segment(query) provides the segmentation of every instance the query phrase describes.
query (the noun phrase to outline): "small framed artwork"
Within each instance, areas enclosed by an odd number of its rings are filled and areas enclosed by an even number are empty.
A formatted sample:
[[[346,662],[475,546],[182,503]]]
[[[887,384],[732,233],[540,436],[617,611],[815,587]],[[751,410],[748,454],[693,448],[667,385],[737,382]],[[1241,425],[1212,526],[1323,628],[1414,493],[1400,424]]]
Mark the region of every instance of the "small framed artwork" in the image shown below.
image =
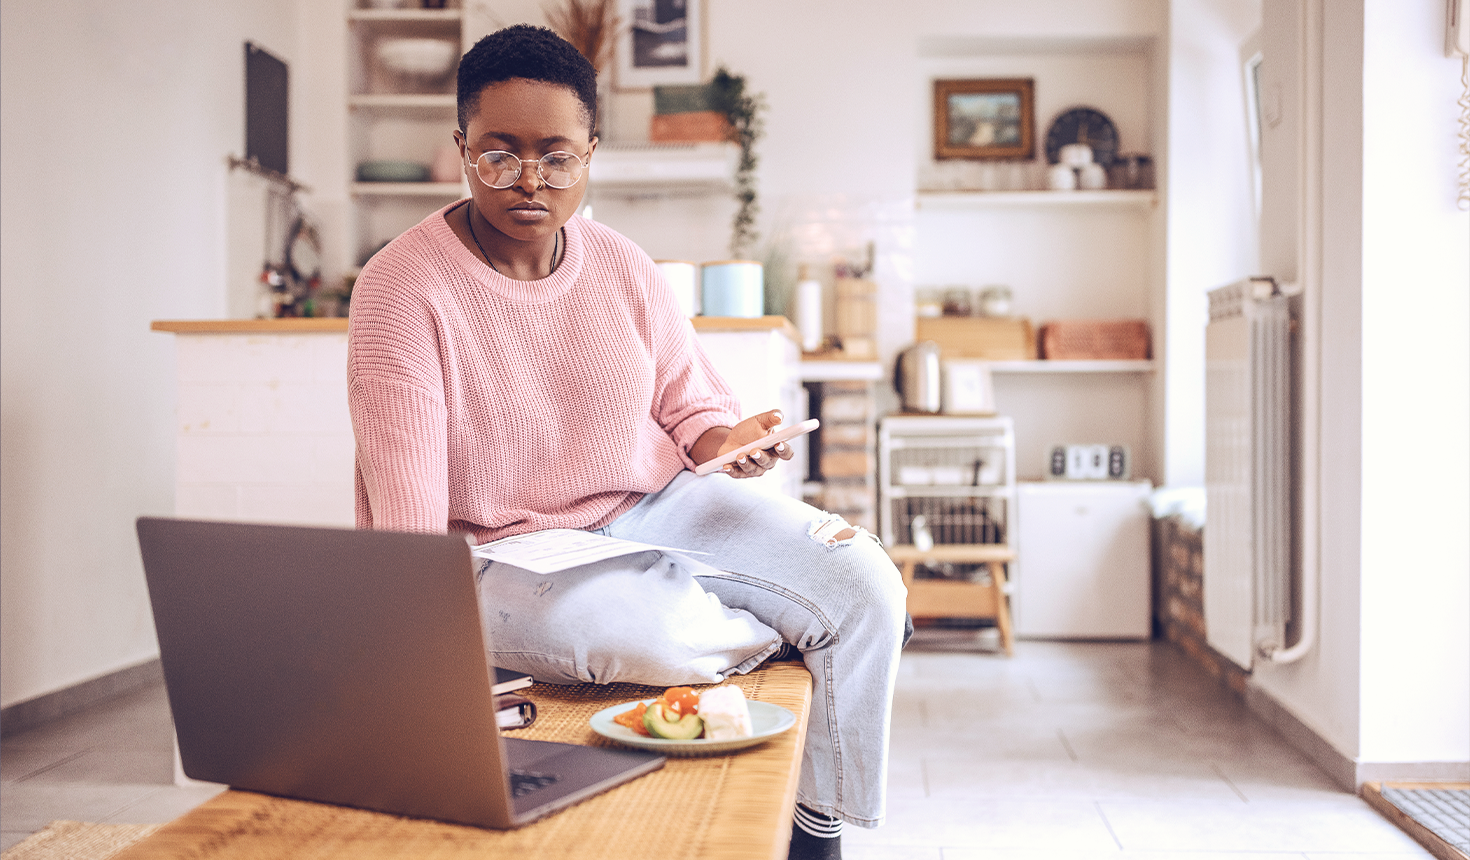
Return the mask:
[[[702,0],[617,0],[619,25],[616,53],[616,85],[618,89],[645,89],[657,86],[702,83],[704,78],[703,61],[704,57]]]
[[[1034,79],[934,80],[934,154],[936,159],[1031,159],[1034,154]]]

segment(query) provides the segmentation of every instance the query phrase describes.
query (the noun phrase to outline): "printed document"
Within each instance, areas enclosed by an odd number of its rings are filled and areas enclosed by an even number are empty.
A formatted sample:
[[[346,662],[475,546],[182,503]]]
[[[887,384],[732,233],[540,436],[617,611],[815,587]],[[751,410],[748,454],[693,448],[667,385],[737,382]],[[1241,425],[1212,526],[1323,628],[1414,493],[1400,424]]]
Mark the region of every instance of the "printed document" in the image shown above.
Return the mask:
[[[593,532],[571,529],[550,529],[502,539],[473,547],[471,555],[511,565],[543,575],[557,572],[611,558],[649,551],[657,551],[676,555],[698,567],[707,566],[687,556],[707,554],[613,538]]]

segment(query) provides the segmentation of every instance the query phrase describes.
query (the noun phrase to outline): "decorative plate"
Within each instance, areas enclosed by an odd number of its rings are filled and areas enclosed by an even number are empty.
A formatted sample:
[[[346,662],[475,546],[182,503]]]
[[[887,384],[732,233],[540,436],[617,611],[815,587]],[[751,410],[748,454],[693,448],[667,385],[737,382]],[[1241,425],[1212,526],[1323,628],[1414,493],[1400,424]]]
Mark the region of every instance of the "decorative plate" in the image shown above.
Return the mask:
[[[597,733],[619,744],[650,750],[673,756],[689,756],[712,755],[731,752],[759,744],[792,728],[796,723],[796,718],[789,710],[777,705],[756,701],[747,701],[751,716],[753,732],[752,736],[723,740],[694,739],[690,740],[673,740],[641,736],[628,728],[614,722],[613,717],[641,703],[637,701],[611,706],[591,716],[590,726]],[[657,699],[647,699],[640,702],[647,705]]]
[[[1046,158],[1050,164],[1058,163],[1061,146],[1073,143],[1083,143],[1093,148],[1093,161],[1106,168],[1111,165],[1118,151],[1119,144],[1118,133],[1111,119],[1097,109],[1088,107],[1077,107],[1064,112],[1055,119],[1048,130],[1045,143]]]

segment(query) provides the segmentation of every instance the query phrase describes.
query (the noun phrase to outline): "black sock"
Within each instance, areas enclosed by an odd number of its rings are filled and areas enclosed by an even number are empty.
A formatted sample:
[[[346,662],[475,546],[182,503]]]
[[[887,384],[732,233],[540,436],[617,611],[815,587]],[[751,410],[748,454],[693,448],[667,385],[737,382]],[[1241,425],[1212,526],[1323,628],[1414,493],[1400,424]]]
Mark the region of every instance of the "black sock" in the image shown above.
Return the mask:
[[[788,860],[841,860],[840,838],[842,821],[797,804],[795,813]]]

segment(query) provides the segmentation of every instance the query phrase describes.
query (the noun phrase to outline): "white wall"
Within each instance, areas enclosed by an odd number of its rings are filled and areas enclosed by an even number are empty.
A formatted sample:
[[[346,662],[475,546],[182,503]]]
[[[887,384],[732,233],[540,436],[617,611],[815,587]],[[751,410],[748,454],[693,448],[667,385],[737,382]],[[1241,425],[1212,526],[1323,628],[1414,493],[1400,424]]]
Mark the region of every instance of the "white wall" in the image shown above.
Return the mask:
[[[1322,629],[1317,648],[1298,665],[1258,667],[1254,682],[1348,757],[1364,765],[1383,762],[1466,762],[1470,756],[1470,623],[1470,540],[1465,525],[1470,517],[1470,315],[1470,217],[1454,206],[1459,62],[1443,57],[1443,4],[1437,0],[1332,0],[1307,7],[1322,15],[1320,71],[1310,73],[1322,88],[1322,156],[1307,163],[1308,176],[1321,178],[1320,217],[1305,226],[1321,235],[1322,431],[1314,446],[1322,461]]]
[[[1162,169],[1167,175],[1166,279],[1161,390],[1164,483],[1177,486],[1204,485],[1204,328],[1207,312],[1205,292],[1257,273],[1252,183],[1248,158],[1245,101],[1240,64],[1240,47],[1261,23],[1260,0],[1172,0],[1169,13],[1168,66],[1167,157]]]
[[[297,54],[295,0],[139,0],[125,4],[93,0],[8,0],[0,9],[0,150],[0,305],[3,432],[0,437],[0,704],[9,705],[144,661],[157,652],[132,523],[139,514],[169,514],[173,507],[173,365],[171,337],[147,330],[153,318],[219,317],[225,310],[226,155],[243,150],[243,41],[252,39],[289,62]]]
[[[764,94],[768,104],[759,175],[762,236],[777,245],[787,272],[768,272],[768,276],[791,278],[799,261],[828,264],[832,250],[860,249],[868,237],[879,240],[880,325],[879,346],[885,360],[912,341],[912,294],[917,265],[944,265],[918,247],[912,210],[918,164],[928,159],[930,103],[928,76],[948,57],[979,57],[999,51],[1035,51],[1039,44],[1055,52],[1063,39],[1088,45],[1132,43],[1135,47],[1160,32],[1164,12],[1161,0],[1061,0],[1046,4],[1023,4],[998,0],[926,0],[897,12],[886,6],[834,2],[784,3],[773,0],[708,0],[707,19],[710,70],[721,64],[746,77],[751,91]],[[599,201],[596,217],[658,249],[656,254],[688,259],[728,240],[728,216],[722,213],[696,228],[687,217],[656,227],[667,211],[692,212],[689,204],[674,203],[662,212],[654,201],[628,206]],[[623,135],[638,135],[648,108],[637,105],[638,96],[623,94],[614,99],[613,128]],[[1142,106],[1126,102],[1116,118],[1125,125],[1125,144],[1147,151],[1150,141],[1140,140]],[[1131,60],[1115,57],[1104,80],[1124,82],[1138,70]],[[1038,75],[1069,64],[1065,56],[1053,56]],[[1042,112],[1067,94],[1042,93]],[[956,248],[949,261],[963,267],[967,249]],[[894,169],[874,169],[877,154]],[[1051,116],[1038,111],[1041,133]],[[792,226],[804,222],[812,228],[792,233]],[[950,66],[957,69],[972,61],[956,60]],[[1084,82],[1076,98],[1089,96]]]
[[[1470,473],[1470,226],[1470,215],[1455,206],[1460,61],[1443,57],[1443,4],[1434,0],[1369,0],[1364,4],[1362,390],[1362,660],[1360,760],[1367,761],[1470,761]]]

